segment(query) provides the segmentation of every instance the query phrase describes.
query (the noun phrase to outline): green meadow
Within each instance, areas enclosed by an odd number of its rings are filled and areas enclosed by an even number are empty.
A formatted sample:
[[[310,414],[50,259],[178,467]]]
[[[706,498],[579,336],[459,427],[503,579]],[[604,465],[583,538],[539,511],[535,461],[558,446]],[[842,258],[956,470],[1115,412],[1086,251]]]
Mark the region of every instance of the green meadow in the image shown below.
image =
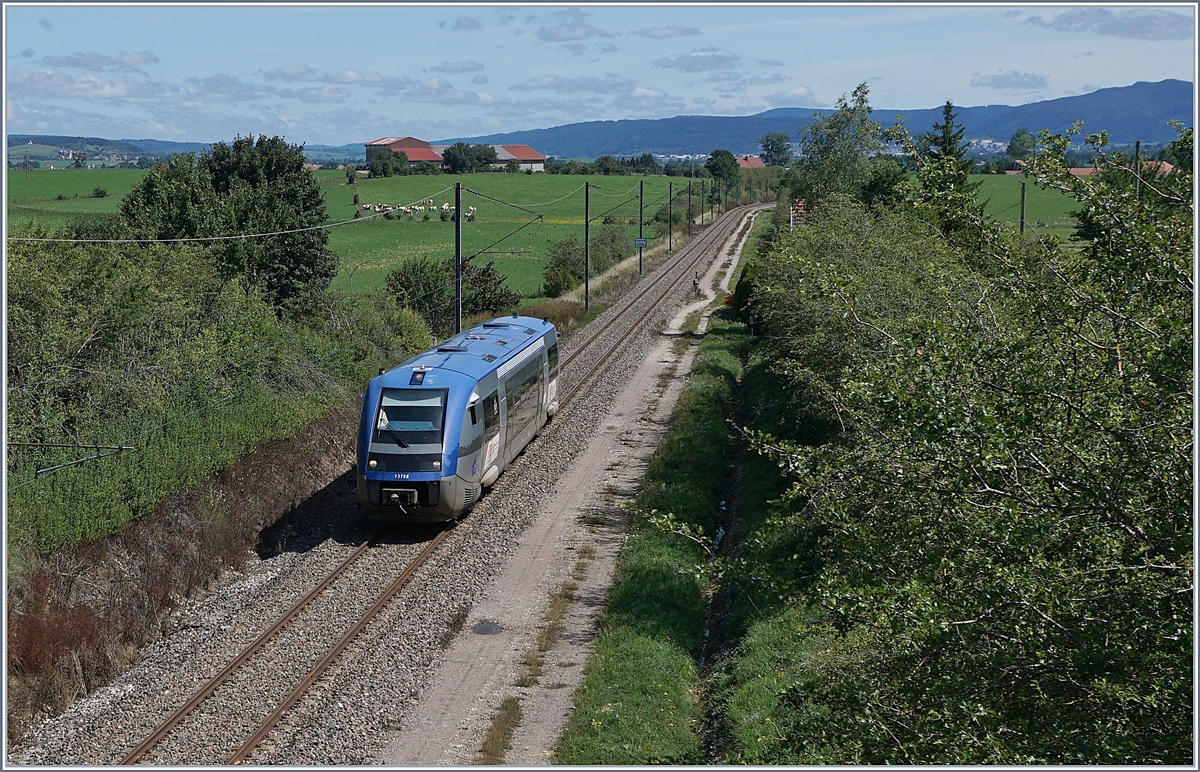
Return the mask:
[[[479,261],[494,260],[510,286],[528,296],[538,294],[548,246],[571,235],[583,239],[585,209],[585,183],[590,183],[589,213],[595,228],[608,216],[625,225],[630,241],[638,236],[638,185],[644,181],[645,219],[650,220],[667,199],[668,184],[686,191],[687,179],[665,177],[498,174],[440,175],[360,179],[354,186],[347,183],[344,171],[317,171],[327,205],[331,249],[341,256],[341,269],[333,286],[356,293],[383,286],[387,274],[409,256],[451,257],[454,253],[454,222],[441,220],[438,212],[390,220],[366,210],[355,220],[354,193],[364,205],[407,206],[432,198],[437,206],[453,204],[455,183],[462,184],[462,207],[476,206],[475,219],[463,223],[463,254]],[[54,228],[79,215],[116,213],[121,200],[146,172],[126,169],[59,170],[18,170],[8,170],[8,212],[10,232],[36,220]],[[1021,182],[1027,182],[1026,226],[1040,233],[1070,236],[1074,202],[1054,190],[1043,190],[1020,175],[986,175],[973,178],[981,182],[979,194],[989,215],[1014,224],[1018,222]],[[654,227],[646,224],[643,235],[653,240]],[[96,187],[106,190],[105,198],[92,197]],[[699,180],[692,188],[699,199]]]
[[[510,286],[528,296],[538,293],[547,249],[553,243],[573,235],[582,240],[585,215],[585,183],[589,184],[587,211],[596,229],[607,216],[626,226],[631,245],[638,232],[639,183],[644,180],[645,217],[648,221],[666,200],[669,185],[686,190],[686,182],[663,177],[490,174],[416,176],[362,179],[355,185],[346,184],[345,172],[319,172],[331,223],[347,223],[331,228],[330,247],[342,257],[342,269],[333,284],[355,292],[382,285],[388,273],[402,260],[410,256],[452,257],[455,249],[454,222],[439,219],[442,204],[454,205],[455,183],[461,184],[461,207],[476,207],[474,219],[462,222],[462,253],[477,261],[494,261]],[[431,199],[438,210],[390,220],[371,211],[361,211],[359,220],[353,220],[355,187],[362,205],[414,206]],[[648,223],[642,229],[647,239],[654,239],[654,227]],[[698,201],[699,180],[694,189]]]
[[[979,175],[971,178],[982,182],[976,196],[985,203],[985,213],[994,219],[1019,225],[1020,215],[1021,183],[1026,183],[1026,234],[1031,231],[1045,235],[1054,235],[1069,239],[1074,230],[1075,222],[1070,213],[1080,206],[1077,202],[1056,190],[1040,188],[1033,180],[1020,175]]]

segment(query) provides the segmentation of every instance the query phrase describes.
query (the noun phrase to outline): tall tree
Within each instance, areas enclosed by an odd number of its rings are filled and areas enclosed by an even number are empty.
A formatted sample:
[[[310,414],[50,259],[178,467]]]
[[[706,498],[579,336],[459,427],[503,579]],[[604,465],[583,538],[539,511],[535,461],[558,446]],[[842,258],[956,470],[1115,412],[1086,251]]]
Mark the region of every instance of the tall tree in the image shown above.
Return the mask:
[[[471,146],[465,142],[458,142],[446,148],[442,154],[443,165],[448,172],[456,174],[469,172],[472,168],[472,162]]]
[[[969,175],[973,162],[966,157],[967,145],[963,139],[965,128],[957,125],[955,121],[956,115],[952,102],[948,99],[943,107],[943,123],[935,123],[932,132],[926,133],[925,138],[928,144],[932,163],[945,163],[945,169],[951,176],[950,182],[956,190],[969,188]],[[978,188],[978,183],[972,187]]]
[[[389,149],[384,149],[375,156],[370,165],[369,176],[375,178],[406,175],[410,173],[410,165],[408,155],[403,151],[396,152]]]
[[[740,179],[740,168],[734,155],[726,149],[715,149],[710,154],[704,166],[713,178],[721,180],[727,185],[734,185]]]
[[[793,162],[794,158],[789,135],[783,132],[769,132],[758,141],[763,152],[759,155],[767,166],[788,166]]]
[[[248,292],[257,292],[279,310],[306,294],[327,288],[337,270],[337,257],[327,249],[328,233],[320,227],[327,215],[319,184],[305,165],[304,145],[290,145],[280,137],[256,137],[237,137],[230,146],[220,141],[197,159],[191,154],[175,155],[169,164],[155,166],[120,204],[120,214],[132,231],[144,237],[162,239],[225,236],[251,236],[214,242],[210,248],[225,279],[237,278]]]
[[[800,157],[784,177],[783,182],[793,198],[819,202],[836,195],[847,195],[861,201],[878,203],[893,200],[904,176],[897,173],[895,160],[880,154],[884,148],[882,126],[871,118],[873,110],[869,103],[869,86],[864,82],[856,87],[848,99],[845,94],[839,98],[835,112],[827,116],[816,114],[810,124],[802,129],[800,135]]]
[[[1007,156],[1015,160],[1025,160],[1031,157],[1036,148],[1036,138],[1025,128],[1019,128],[1012,136],[1009,141],[1006,151]]]

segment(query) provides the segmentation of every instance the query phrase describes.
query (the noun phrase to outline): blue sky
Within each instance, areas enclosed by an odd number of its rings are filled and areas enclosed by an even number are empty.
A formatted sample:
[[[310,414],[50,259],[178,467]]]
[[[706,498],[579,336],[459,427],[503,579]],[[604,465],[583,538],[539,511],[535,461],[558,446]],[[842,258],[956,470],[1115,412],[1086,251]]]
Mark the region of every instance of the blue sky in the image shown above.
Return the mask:
[[[391,135],[411,135],[429,140],[553,126],[588,120],[667,117],[681,114],[748,115],[776,107],[828,107],[863,80],[870,84],[873,107],[909,109],[938,107],[948,98],[958,105],[1020,104],[1166,78],[1195,81],[1194,5],[875,5],[809,6],[794,4],[703,6],[684,5],[466,5],[252,6],[246,5],[70,6],[5,3],[5,120],[7,133],[36,133],[211,142],[253,133],[279,134],[296,143],[341,145]]]

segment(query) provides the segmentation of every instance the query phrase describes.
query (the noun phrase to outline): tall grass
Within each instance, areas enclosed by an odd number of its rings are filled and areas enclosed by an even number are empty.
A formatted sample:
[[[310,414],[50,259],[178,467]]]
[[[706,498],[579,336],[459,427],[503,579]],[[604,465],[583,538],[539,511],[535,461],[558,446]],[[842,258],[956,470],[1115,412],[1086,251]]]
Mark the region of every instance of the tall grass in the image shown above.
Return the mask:
[[[669,512],[711,540],[719,518],[730,440],[726,423],[735,387],[742,373],[741,354],[746,338],[743,326],[732,321],[714,318],[672,413],[671,426],[651,460],[618,564],[606,609],[600,620],[601,635],[576,698],[574,711],[555,751],[558,764],[703,764],[705,759],[699,662],[704,654],[706,606],[711,589],[695,570],[705,559],[705,551],[694,541],[653,526],[646,512]]]

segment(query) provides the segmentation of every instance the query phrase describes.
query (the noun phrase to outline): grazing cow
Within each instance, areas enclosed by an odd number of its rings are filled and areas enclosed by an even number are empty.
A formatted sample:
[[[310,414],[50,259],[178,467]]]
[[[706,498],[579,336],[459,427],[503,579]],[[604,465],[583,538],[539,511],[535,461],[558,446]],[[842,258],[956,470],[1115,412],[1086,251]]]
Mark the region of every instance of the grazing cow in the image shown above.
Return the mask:
[[[452,208],[450,204],[448,202],[444,203],[443,203],[441,207],[441,211],[445,212],[449,212]]]

